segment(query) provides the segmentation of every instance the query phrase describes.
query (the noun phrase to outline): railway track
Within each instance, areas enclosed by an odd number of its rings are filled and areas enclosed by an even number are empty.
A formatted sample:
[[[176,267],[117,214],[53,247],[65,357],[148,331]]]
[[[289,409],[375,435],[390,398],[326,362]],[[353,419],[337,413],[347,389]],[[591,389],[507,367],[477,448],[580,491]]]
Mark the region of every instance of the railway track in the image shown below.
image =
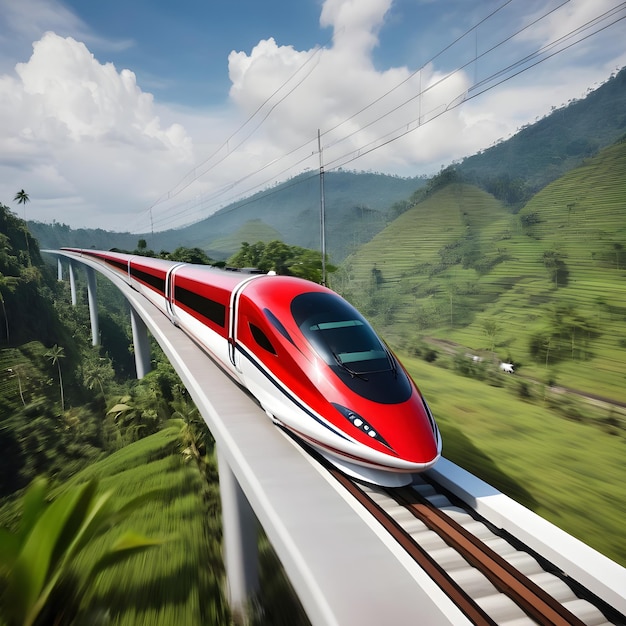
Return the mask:
[[[335,477],[374,517],[455,603],[472,623],[477,625],[520,626],[535,624],[555,626],[591,626],[626,625],[626,617],[610,606],[509,534],[495,527],[432,480],[419,476],[412,485],[401,489],[389,489],[354,482],[330,467]]]

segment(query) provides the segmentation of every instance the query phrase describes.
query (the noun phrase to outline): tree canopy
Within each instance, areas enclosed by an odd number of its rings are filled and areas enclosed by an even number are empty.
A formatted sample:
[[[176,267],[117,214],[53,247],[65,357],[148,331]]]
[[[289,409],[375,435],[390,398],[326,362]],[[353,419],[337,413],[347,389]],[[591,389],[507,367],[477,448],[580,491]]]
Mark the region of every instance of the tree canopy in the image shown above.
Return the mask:
[[[252,267],[265,272],[274,271],[278,274],[296,276],[320,283],[322,279],[322,257],[320,252],[296,246],[290,246],[279,240],[275,240],[266,243],[259,241],[253,244],[243,241],[240,251],[228,260],[229,265],[240,268]],[[333,272],[337,268],[327,263],[325,268],[329,272]]]

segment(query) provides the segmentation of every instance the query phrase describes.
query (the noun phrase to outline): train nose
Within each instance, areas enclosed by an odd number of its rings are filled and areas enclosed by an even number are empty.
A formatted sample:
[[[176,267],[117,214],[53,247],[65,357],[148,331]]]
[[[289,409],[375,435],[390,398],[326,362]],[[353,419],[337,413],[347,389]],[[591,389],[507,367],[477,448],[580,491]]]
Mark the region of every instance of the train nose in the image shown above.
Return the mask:
[[[389,446],[398,457],[410,462],[420,465],[432,464],[441,455],[441,437],[436,423],[425,402],[420,401],[418,406],[416,402],[410,402],[401,407],[396,407],[388,412],[379,428],[382,432]]]
[[[439,432],[435,422],[430,415],[422,412],[398,407],[377,413],[376,427],[373,423],[373,418],[368,420],[360,414],[355,411],[337,403],[332,404],[355,429],[366,435],[373,442],[378,442],[380,446],[371,446],[388,455],[419,465],[429,464],[439,456],[441,449]]]

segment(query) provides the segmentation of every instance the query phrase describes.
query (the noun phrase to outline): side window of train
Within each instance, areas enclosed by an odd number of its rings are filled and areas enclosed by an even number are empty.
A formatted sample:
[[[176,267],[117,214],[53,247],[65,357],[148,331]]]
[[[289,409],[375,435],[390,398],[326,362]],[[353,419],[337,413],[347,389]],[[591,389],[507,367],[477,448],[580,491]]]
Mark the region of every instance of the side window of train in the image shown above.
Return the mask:
[[[263,311],[266,317],[275,328],[289,341],[293,344],[293,341],[290,336],[287,330],[274,314],[268,308],[264,308]]]
[[[269,339],[261,329],[257,326],[249,322],[250,331],[254,339],[260,347],[269,352],[273,354],[277,354],[277,353]]]

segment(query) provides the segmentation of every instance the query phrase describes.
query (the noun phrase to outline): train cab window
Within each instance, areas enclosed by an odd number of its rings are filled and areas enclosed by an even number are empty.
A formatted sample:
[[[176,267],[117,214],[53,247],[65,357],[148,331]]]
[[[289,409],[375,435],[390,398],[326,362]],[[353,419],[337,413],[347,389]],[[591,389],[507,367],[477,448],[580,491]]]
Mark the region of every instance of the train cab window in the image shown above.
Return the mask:
[[[334,294],[318,293],[309,293],[296,297],[292,303],[292,313],[298,325],[307,339],[329,365],[338,365],[359,374],[388,370],[392,367],[389,356],[384,346],[371,327],[353,307]]]
[[[412,388],[409,378],[366,320],[345,300],[333,293],[312,292],[299,295],[292,300],[291,311],[295,321],[306,339],[320,356],[347,386],[362,397],[384,404],[390,404],[404,402],[411,396]]]
[[[257,326],[249,322],[249,327],[252,335],[257,344],[262,348],[267,351],[273,354],[277,354],[277,353],[267,335]]]

